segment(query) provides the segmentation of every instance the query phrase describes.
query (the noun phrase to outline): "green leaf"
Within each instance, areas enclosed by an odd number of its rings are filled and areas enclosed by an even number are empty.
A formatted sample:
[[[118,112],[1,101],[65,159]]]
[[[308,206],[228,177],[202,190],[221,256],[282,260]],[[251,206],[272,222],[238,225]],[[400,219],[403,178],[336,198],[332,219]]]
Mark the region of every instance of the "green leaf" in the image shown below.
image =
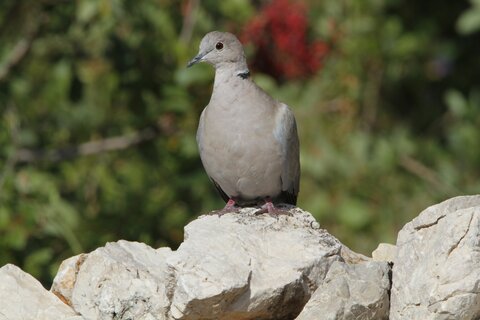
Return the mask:
[[[467,35],[475,32],[480,30],[480,4],[478,7],[474,7],[468,10],[461,15],[457,21],[457,29],[460,34]]]
[[[447,105],[449,109],[455,116],[460,117],[466,114],[467,110],[467,102],[463,95],[458,91],[456,90],[448,90],[446,94],[445,95],[445,102]]]
[[[10,215],[7,208],[4,206],[0,206],[0,230],[6,229],[11,220]]]
[[[87,22],[90,20],[97,14],[98,10],[98,4],[96,0],[80,0],[82,1],[78,1],[77,13],[77,17],[80,22]]]
[[[348,226],[353,229],[358,230],[366,227],[370,222],[370,215],[368,207],[366,206],[364,202],[353,198],[349,198],[341,202],[338,208],[339,217],[342,223]]]
[[[25,260],[24,268],[26,272],[31,274],[36,277],[38,277],[41,275],[43,267],[48,264],[48,262],[52,259],[53,255],[53,250],[50,248],[42,248],[30,254]]]

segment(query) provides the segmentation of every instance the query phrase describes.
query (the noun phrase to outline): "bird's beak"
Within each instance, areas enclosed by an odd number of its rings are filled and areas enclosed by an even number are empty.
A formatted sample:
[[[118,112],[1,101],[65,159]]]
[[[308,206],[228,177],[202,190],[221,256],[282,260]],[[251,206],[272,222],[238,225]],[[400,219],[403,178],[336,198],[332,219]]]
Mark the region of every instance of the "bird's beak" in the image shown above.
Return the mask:
[[[187,67],[188,68],[197,63],[200,62],[205,55],[207,53],[200,53],[193,58],[193,59],[188,62]]]

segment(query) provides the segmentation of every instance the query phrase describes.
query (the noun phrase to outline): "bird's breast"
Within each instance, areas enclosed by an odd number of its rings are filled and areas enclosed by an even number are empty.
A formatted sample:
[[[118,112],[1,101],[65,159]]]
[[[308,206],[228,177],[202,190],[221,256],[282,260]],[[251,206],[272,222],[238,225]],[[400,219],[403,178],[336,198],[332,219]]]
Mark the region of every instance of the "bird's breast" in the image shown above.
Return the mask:
[[[280,172],[282,163],[280,146],[274,137],[274,119],[265,116],[265,111],[258,107],[246,106],[241,104],[241,100],[232,100],[227,104],[216,104],[214,109],[209,105],[205,111],[203,123],[200,127],[203,132],[199,133],[202,137],[200,154],[205,168],[209,176],[218,183],[225,193],[231,197],[254,198],[259,198],[267,196],[274,196],[281,191],[281,179],[276,173]]]

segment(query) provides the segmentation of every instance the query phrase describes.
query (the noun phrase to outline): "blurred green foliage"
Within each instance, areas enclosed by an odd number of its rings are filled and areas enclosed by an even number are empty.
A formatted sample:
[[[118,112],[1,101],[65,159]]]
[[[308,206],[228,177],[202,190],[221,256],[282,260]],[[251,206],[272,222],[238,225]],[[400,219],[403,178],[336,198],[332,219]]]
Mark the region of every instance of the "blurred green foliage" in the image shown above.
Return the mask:
[[[202,169],[195,144],[195,132],[200,112],[209,101],[214,70],[202,64],[186,71],[185,62],[196,53],[200,39],[207,32],[215,29],[241,32],[250,19],[258,14],[262,1],[84,0],[71,1],[53,0],[3,0],[0,7],[0,264],[15,263],[48,284],[62,259],[118,239],[139,240],[154,246],[177,246],[183,239],[183,226],[196,216],[223,205]],[[357,1],[304,1],[308,7],[309,37],[328,42],[330,51],[323,68],[315,75],[306,79],[278,82],[268,75],[255,73],[255,80],[275,97],[289,104],[296,114],[300,134],[302,174],[299,206],[313,213],[324,227],[353,249],[367,254],[380,242],[394,242],[399,229],[427,206],[456,195],[478,193],[480,189],[480,22],[479,1],[405,1],[391,0]],[[247,47],[247,54],[256,49]]]

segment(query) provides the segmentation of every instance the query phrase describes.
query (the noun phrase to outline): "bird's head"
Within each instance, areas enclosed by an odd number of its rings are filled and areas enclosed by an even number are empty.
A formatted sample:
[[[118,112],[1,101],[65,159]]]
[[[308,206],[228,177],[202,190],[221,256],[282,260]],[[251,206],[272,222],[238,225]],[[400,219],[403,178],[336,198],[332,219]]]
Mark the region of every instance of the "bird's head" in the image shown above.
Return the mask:
[[[214,31],[205,35],[201,41],[199,48],[199,53],[188,63],[187,68],[199,62],[207,62],[217,68],[223,65],[229,64],[246,65],[246,60],[242,44],[240,42],[235,35],[225,32]]]

